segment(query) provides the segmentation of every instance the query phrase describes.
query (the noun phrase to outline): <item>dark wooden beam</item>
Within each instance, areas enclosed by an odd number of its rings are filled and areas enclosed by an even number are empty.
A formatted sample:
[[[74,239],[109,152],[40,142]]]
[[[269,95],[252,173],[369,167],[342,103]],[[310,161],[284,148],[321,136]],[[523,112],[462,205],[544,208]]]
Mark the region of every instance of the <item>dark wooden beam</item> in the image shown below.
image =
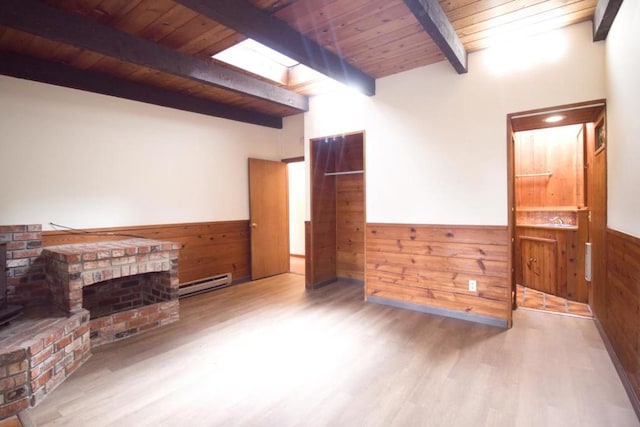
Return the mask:
[[[49,39],[78,47],[142,66],[147,67],[202,83],[238,92],[303,111],[308,111],[308,98],[295,92],[279,87],[213,63],[199,59],[93,21],[48,5],[36,0],[1,0],[0,5],[0,25],[20,30]]]
[[[467,72],[467,53],[441,6],[437,0],[404,0],[404,2],[410,9],[424,29],[430,36],[457,72],[462,74]]]
[[[315,70],[349,86],[357,89],[364,94],[371,96],[375,95],[375,79],[350,64],[334,53],[324,48],[314,41],[290,27],[287,23],[272,16],[244,0],[175,0],[179,3],[275,50]]]
[[[200,98],[173,92],[155,87],[118,78],[97,72],[81,70],[74,67],[7,52],[0,52],[0,74],[25,79],[127,99],[217,117],[274,128],[282,129],[282,118],[267,115],[234,107]]]
[[[593,38],[594,42],[597,41],[605,40],[618,12],[623,0],[598,0],[593,19],[593,28],[594,34]]]

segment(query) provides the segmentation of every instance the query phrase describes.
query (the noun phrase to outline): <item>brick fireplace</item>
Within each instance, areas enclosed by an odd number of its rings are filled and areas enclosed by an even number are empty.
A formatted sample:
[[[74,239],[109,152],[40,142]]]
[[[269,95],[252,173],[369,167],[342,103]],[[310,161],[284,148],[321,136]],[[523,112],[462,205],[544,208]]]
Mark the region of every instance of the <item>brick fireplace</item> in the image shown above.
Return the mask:
[[[45,260],[48,281],[56,306],[67,311],[83,307],[91,312],[90,330],[91,342],[93,347],[129,336],[179,320],[178,285],[178,244],[148,239],[138,239],[52,246],[43,249],[42,255]]]
[[[178,289],[178,244],[148,239],[139,239],[42,247],[41,225],[0,226],[0,244],[6,247],[7,299],[9,303],[24,306],[24,313],[7,325],[0,326],[0,420],[31,406],[35,406],[77,369],[90,357],[92,347],[141,333],[179,320]]]
[[[25,308],[21,316],[0,327],[0,420],[38,403],[77,369],[90,357],[89,312],[81,308],[70,311],[60,310],[50,304],[51,297],[46,281],[45,267],[41,254],[42,250],[41,225],[0,225],[0,241],[6,249],[6,261],[2,273],[6,275],[8,295],[7,299],[10,304],[19,304]]]

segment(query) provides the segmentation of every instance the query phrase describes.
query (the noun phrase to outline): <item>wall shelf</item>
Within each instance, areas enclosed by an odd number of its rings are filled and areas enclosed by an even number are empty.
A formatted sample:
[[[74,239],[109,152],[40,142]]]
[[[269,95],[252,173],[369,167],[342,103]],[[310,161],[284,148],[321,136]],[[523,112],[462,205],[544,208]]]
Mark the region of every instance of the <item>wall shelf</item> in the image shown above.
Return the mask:
[[[343,175],[358,174],[362,174],[365,172],[362,170],[356,170],[354,171],[334,172],[328,172],[323,175],[328,176],[334,176]]]

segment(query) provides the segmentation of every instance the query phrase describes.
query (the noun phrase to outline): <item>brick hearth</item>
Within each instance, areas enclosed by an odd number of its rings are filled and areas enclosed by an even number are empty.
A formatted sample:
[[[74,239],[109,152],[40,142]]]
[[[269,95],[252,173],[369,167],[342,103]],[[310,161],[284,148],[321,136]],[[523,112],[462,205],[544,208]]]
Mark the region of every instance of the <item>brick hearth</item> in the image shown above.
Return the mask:
[[[7,252],[6,269],[9,303],[25,305],[25,312],[21,317],[0,328],[0,421],[38,403],[90,357],[89,312],[81,307],[71,312],[56,309],[50,305],[51,296],[47,285],[44,264],[41,254],[41,225],[16,225],[12,226],[0,226],[0,243],[6,244]]]

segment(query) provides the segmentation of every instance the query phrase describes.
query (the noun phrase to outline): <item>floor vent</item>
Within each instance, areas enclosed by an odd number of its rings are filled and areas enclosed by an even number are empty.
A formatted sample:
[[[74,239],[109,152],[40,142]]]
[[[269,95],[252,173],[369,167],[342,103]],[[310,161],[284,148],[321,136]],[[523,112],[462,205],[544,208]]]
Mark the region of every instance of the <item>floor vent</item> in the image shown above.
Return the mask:
[[[199,293],[200,293],[228,286],[232,284],[232,273],[227,273],[203,279],[185,283],[179,285],[179,296],[184,297]]]

